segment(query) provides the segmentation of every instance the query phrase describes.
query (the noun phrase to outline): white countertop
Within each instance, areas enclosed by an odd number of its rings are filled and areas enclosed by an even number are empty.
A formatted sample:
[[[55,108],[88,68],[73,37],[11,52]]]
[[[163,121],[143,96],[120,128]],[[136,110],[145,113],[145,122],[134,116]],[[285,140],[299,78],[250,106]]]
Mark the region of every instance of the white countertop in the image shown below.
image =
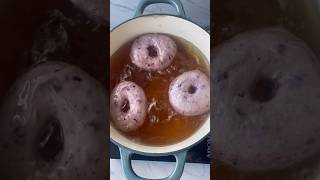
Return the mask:
[[[181,0],[185,10],[187,18],[191,20],[201,26],[206,28],[210,26],[210,0]],[[162,178],[167,176],[174,170],[175,163],[169,162],[140,161],[139,161],[133,161],[133,168],[137,174],[143,177],[150,178]],[[133,17],[136,7],[140,0],[110,0],[110,30],[121,23]],[[183,175],[182,174],[181,180],[210,180],[210,165],[206,164],[186,163]],[[122,171],[120,160],[114,159],[110,159],[110,180],[125,180]],[[175,14],[175,10],[168,5],[158,4],[157,5],[153,5],[147,8],[145,13],[148,14],[153,12]]]

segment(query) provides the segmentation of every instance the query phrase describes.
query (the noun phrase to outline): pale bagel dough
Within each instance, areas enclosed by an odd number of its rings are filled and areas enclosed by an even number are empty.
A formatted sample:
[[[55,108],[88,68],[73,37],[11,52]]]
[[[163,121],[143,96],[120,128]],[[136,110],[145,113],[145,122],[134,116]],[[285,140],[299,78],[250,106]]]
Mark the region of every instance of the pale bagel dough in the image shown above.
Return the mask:
[[[131,48],[130,57],[132,63],[141,68],[148,71],[156,71],[163,70],[169,66],[173,61],[177,51],[177,46],[173,39],[166,35],[154,33],[149,33],[151,34],[146,34],[139,37],[134,41]]]
[[[212,52],[212,64],[213,111],[213,145],[216,159],[237,169],[250,171],[255,170],[266,170],[286,168],[316,154],[320,149],[320,108],[320,71],[319,60],[305,43],[281,27],[277,27],[242,33],[216,47]]]
[[[112,92],[110,99],[110,111],[113,122],[118,129],[124,132],[134,131],[143,125],[146,114],[146,110],[147,106],[146,97],[143,89],[135,83],[130,81],[123,81],[116,86]]]
[[[187,116],[195,116],[204,114],[210,111],[210,82],[208,77],[202,72],[198,70],[192,70],[181,74],[177,77],[170,83],[169,90],[168,95],[169,93],[169,101],[174,110],[180,114]]]
[[[45,180],[85,180],[92,179],[101,180],[106,177],[106,168],[107,160],[104,155],[107,150],[106,138],[107,134],[107,94],[105,89],[94,79],[86,73],[77,67],[60,62],[46,62],[37,65],[30,69],[27,73],[20,77],[12,87],[7,96],[0,109],[0,148],[1,152],[0,157],[2,160],[0,164],[0,179],[13,180]]]

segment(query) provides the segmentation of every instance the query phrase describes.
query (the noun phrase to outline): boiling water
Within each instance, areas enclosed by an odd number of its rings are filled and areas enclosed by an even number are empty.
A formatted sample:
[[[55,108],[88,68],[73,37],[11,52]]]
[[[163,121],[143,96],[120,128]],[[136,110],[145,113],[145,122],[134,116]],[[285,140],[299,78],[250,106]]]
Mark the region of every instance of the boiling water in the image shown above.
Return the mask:
[[[114,53],[111,58],[110,71],[110,89],[114,88],[116,84],[122,81],[132,81],[136,83],[144,89],[147,99],[147,113],[144,124],[140,128],[135,131],[127,133],[123,133],[125,136],[139,143],[151,145],[166,145],[175,143],[185,139],[195,132],[203,123],[209,114],[202,115],[200,116],[188,117],[177,114],[170,105],[168,95],[168,91],[170,83],[174,78],[186,71],[197,69],[205,73],[209,76],[209,65],[199,50],[185,40],[171,36],[171,38],[175,40],[178,50],[175,58],[170,66],[163,71],[153,72],[148,72],[140,69],[130,62],[130,58],[129,55],[132,42],[129,42]]]

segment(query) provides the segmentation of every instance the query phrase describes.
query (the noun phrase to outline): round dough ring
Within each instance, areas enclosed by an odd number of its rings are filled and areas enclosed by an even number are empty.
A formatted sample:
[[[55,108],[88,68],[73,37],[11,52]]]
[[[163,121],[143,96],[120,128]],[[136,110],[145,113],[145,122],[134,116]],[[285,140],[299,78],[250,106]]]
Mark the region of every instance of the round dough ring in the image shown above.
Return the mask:
[[[288,167],[318,153],[320,149],[320,141],[316,140],[320,137],[320,82],[319,61],[315,55],[305,43],[284,29],[276,27],[247,32],[238,35],[217,47],[212,52],[212,83],[214,95],[213,100],[213,146],[215,158],[225,164],[241,170],[249,171],[279,169]]]
[[[0,113],[1,120],[0,125],[1,169],[0,178],[9,180],[24,179],[42,180],[44,179],[53,180],[68,179],[73,180],[104,179],[106,176],[106,170],[107,158],[105,157],[107,141],[107,99],[106,90],[95,80],[86,73],[76,67],[59,62],[47,62],[37,65],[19,79],[14,85],[8,94],[1,108]]]

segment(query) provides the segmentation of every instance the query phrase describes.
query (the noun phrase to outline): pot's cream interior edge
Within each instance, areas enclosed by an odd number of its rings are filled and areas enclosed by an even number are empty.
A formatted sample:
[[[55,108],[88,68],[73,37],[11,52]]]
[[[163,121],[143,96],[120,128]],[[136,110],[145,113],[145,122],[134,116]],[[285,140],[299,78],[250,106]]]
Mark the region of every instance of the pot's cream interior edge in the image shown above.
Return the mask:
[[[165,33],[180,37],[190,42],[194,45],[201,51],[208,61],[208,64],[210,64],[210,35],[200,27],[186,20],[176,17],[172,16],[160,15],[154,15],[150,16],[146,16],[134,19],[123,24],[118,27],[111,32],[110,37],[110,56],[125,43],[133,39],[142,34],[149,33]],[[124,146],[133,150],[145,153],[159,154],[168,153],[181,150],[189,147],[194,144],[200,140],[210,132],[210,115],[201,127],[195,133],[188,138],[178,143],[166,146],[148,146],[135,143],[131,141],[118,132],[114,127],[110,125],[110,135],[111,139]]]

